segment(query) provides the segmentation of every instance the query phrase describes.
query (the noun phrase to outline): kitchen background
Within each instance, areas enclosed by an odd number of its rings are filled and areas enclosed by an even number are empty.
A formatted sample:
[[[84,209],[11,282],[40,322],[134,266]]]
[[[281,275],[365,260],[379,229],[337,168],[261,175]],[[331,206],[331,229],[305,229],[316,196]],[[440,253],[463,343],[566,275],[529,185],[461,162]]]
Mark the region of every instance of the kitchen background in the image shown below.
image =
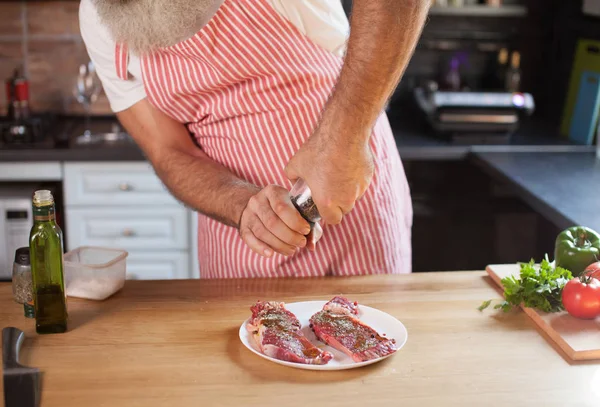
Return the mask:
[[[486,145],[506,152],[508,147],[523,151],[590,151],[590,142],[570,141],[567,132],[560,132],[579,40],[600,41],[599,1],[593,0],[511,0],[497,1],[436,1],[413,58],[387,109],[411,186],[415,215],[413,233],[413,271],[481,269],[487,264],[521,261],[551,253],[555,234],[562,224],[533,206],[522,194],[485,170],[472,156],[474,146]],[[128,278],[184,278],[197,276],[194,214],[169,197],[140,152],[120,130],[101,91],[90,106],[92,134],[84,137],[85,92],[75,91],[89,60],[77,25],[79,1],[5,1],[0,4],[0,78],[8,79],[16,73],[29,81],[29,104],[33,125],[27,128],[28,139],[0,139],[0,205],[4,205],[0,227],[0,268],[0,278],[6,278],[16,243],[25,240],[31,223],[26,210],[32,189],[42,186],[54,190],[68,251],[82,245],[116,246],[129,250]],[[508,91],[510,105],[495,101],[489,107],[479,101],[462,101],[460,114],[472,121],[450,127],[440,119],[443,106],[429,103],[437,92],[446,90],[471,91]],[[0,92],[0,115],[8,112],[7,92]],[[514,91],[524,93],[518,104],[512,97]],[[6,116],[2,121],[3,131],[12,125]],[[350,15],[353,2],[342,0]],[[419,90],[423,103],[417,103]]]

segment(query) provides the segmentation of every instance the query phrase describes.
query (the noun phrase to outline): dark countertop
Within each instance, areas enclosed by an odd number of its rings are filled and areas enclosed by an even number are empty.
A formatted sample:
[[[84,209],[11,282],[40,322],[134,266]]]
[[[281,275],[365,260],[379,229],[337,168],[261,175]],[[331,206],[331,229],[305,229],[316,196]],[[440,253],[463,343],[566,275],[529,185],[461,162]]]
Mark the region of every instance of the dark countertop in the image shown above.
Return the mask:
[[[146,159],[139,148],[135,146],[120,146],[118,147],[88,147],[66,148],[38,149],[4,149],[0,148],[0,163],[5,162],[38,162],[59,161],[63,162],[74,161],[85,161],[89,162],[98,161],[141,161]]]
[[[500,142],[472,143],[464,144],[454,143],[434,133],[421,114],[408,104],[388,112],[389,121],[393,131],[400,154],[403,160],[457,160],[466,159],[470,153],[497,152],[587,152],[596,151],[594,146],[577,145],[558,134],[556,125],[534,118],[525,119],[518,130],[511,137],[508,143]]]
[[[495,178],[505,181],[517,189],[521,197],[537,211],[546,217],[557,226],[563,228],[575,225],[584,225],[600,232],[600,159],[597,159],[595,153],[536,153],[535,155],[523,153],[498,153],[480,152],[473,154],[472,159],[485,171]]]
[[[37,161],[41,162],[58,161],[135,161],[146,160],[141,150],[131,141],[122,141],[111,144],[95,145],[77,145],[76,137],[82,134],[85,128],[81,119],[73,117],[60,119],[58,124],[53,132],[54,144],[46,143],[32,147],[23,148],[13,147],[7,148],[0,145],[0,162],[10,162]],[[114,130],[121,131],[114,117],[99,117],[93,119],[90,128],[95,133],[108,133]]]

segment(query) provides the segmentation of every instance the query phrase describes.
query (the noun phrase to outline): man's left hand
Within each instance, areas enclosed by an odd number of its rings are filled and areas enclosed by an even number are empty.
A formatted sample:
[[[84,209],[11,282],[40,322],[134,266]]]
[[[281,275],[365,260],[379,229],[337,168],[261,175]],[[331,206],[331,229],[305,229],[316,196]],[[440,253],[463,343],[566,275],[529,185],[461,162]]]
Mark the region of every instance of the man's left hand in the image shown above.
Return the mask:
[[[373,159],[371,150],[368,143],[370,130],[363,131],[361,135],[351,134],[343,127],[337,124],[325,126],[322,122],[313,135],[306,141],[292,158],[285,169],[288,178],[293,181],[302,177],[311,190],[313,199],[325,223],[330,224],[337,224],[341,222],[343,216],[353,209],[357,200],[365,193],[371,181],[373,174]]]

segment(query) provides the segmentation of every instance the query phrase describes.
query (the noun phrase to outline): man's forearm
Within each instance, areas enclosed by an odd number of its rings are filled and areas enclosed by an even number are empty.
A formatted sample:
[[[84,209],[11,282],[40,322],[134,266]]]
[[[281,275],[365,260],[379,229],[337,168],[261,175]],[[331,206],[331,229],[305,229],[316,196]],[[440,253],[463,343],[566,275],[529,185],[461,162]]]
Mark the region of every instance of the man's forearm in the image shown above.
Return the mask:
[[[249,199],[261,189],[237,177],[227,169],[204,155],[200,156],[176,150],[161,152],[153,161],[154,168],[158,175],[173,195],[181,201],[195,210],[223,223],[238,228],[241,215]]]
[[[421,32],[432,0],[354,0],[349,41],[345,59],[336,87],[324,110],[322,121],[331,123],[342,122],[352,128],[367,130],[371,128],[397,85],[412,55]]]
[[[225,167],[212,160],[200,149],[192,141],[184,126],[168,118],[154,109],[144,100],[123,113],[118,114],[119,119],[148,157],[161,180],[174,196],[188,206],[227,225],[237,227],[242,213],[250,197],[261,189],[237,177]]]

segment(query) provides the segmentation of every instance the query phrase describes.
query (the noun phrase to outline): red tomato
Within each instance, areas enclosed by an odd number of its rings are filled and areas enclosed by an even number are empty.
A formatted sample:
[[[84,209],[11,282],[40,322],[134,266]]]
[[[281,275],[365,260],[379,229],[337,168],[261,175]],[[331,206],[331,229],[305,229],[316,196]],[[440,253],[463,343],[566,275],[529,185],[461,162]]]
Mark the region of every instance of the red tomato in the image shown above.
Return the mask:
[[[584,319],[592,319],[600,315],[600,280],[589,277],[575,278],[567,283],[563,289],[562,294],[562,301],[565,308],[571,316]]]
[[[593,263],[587,267],[586,268],[584,272],[584,274],[585,274],[600,280],[600,261]]]

